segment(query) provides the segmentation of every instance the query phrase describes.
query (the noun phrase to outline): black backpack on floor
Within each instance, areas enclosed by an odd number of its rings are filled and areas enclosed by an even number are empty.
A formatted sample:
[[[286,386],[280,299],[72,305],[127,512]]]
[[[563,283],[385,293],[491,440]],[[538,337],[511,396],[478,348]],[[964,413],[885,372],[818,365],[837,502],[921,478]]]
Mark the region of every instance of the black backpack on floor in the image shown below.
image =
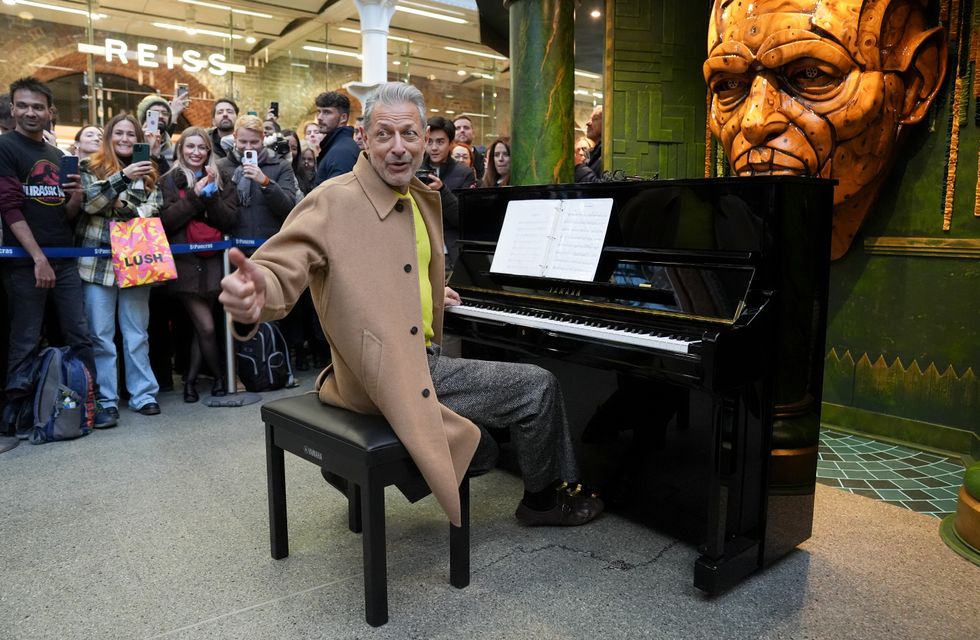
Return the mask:
[[[33,363],[30,375],[33,393],[12,401],[6,408],[4,415],[5,426],[22,438],[29,439],[34,444],[70,439],[86,435],[91,432],[95,413],[94,385],[92,376],[85,365],[72,352],[69,347],[47,347],[40,352]]]
[[[257,392],[281,389],[295,384],[291,368],[289,351],[282,333],[275,323],[265,322],[260,324],[256,333],[250,340],[236,343],[236,360],[238,377],[248,391]]]

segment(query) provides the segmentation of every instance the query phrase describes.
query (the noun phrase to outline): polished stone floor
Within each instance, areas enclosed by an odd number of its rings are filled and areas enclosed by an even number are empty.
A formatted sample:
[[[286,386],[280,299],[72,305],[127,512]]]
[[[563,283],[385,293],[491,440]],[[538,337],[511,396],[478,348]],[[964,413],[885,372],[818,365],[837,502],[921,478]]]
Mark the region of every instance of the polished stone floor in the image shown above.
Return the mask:
[[[522,486],[515,474],[500,469],[473,481],[472,581],[461,591],[448,585],[448,525],[431,497],[409,505],[396,490],[387,491],[387,538],[390,623],[375,630],[364,623],[360,537],[348,531],[344,498],[324,483],[316,466],[289,455],[286,461],[290,556],[280,561],[270,558],[263,431],[258,404],[231,409],[183,403],[175,392],[160,395],[163,414],[152,418],[123,410],[121,426],[72,441],[33,446],[25,443],[0,457],[0,636],[3,640],[153,638],[207,639],[409,639],[592,640],[610,638],[689,640],[702,638],[971,639],[980,627],[980,569],[951,552],[939,538],[936,518],[818,484],[812,536],[790,554],[727,592],[710,598],[692,586],[697,546],[612,512],[588,526],[569,529],[527,529],[512,517]],[[310,389],[308,379],[300,389],[262,394],[268,400]]]

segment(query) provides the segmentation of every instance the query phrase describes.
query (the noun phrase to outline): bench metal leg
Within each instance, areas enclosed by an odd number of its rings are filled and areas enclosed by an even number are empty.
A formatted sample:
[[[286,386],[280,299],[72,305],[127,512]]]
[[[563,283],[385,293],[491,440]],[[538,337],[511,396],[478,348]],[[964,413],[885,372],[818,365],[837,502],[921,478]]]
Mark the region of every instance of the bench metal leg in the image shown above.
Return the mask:
[[[385,528],[384,488],[381,484],[369,480],[361,489],[363,535],[362,536],[364,572],[366,620],[370,626],[380,626],[388,622]]]
[[[361,524],[362,520],[361,487],[352,482],[348,482],[348,486],[347,490],[349,527],[350,531],[354,533],[361,533],[362,529]]]
[[[457,588],[466,588],[470,582],[470,511],[469,488],[469,477],[464,477],[459,489],[461,510],[461,527],[450,526],[450,584]]]
[[[349,528],[352,533],[361,533],[361,508],[360,487],[351,481],[335,473],[324,468],[321,468],[321,473],[326,482],[345,495],[348,501],[348,508]]]
[[[288,556],[288,545],[284,465],[284,450],[274,445],[274,427],[267,423],[265,426],[266,432],[267,473],[270,531],[270,542],[271,554],[274,559],[281,559]]]

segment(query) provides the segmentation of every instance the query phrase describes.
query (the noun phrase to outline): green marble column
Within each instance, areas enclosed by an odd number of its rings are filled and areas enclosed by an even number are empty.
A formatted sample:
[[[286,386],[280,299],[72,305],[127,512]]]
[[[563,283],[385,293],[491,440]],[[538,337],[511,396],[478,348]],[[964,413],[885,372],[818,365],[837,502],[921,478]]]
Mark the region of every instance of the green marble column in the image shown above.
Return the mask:
[[[567,0],[505,0],[505,6],[509,8],[510,38],[512,125],[512,165],[511,184],[520,185],[570,183],[574,178],[573,146],[574,142],[574,3]]]

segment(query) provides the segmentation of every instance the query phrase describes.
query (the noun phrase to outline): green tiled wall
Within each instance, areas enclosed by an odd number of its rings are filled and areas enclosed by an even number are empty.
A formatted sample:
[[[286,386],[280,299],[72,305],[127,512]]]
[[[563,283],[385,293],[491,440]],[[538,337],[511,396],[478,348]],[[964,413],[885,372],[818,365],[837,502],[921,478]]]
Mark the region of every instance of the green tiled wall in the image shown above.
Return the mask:
[[[616,0],[607,14],[611,19],[612,47],[607,47],[607,69],[611,71],[611,80],[607,80],[607,95],[611,84],[611,138],[612,168],[622,170],[631,175],[666,178],[687,178],[704,176],[706,90],[701,74],[704,53],[708,15],[704,3],[681,3],[662,0]]]
[[[848,429],[935,448],[955,448],[962,453],[980,453],[980,404],[977,377],[980,371],[980,218],[974,215],[980,136],[970,66],[962,66],[967,98],[959,138],[959,153],[952,230],[942,232],[942,203],[952,85],[957,63],[952,58],[947,84],[927,122],[906,131],[906,147],[899,152],[875,210],[870,215],[847,256],[832,264],[826,352],[837,354],[826,362],[824,419]],[[701,69],[706,53],[706,34],[711,3],[652,0],[607,0],[607,96],[607,139],[611,139],[611,166],[631,174],[668,178],[704,176],[706,92]],[[874,250],[878,240],[912,246],[888,253]],[[896,373],[896,359],[902,363],[902,374]],[[837,359],[848,351],[850,362]]]

